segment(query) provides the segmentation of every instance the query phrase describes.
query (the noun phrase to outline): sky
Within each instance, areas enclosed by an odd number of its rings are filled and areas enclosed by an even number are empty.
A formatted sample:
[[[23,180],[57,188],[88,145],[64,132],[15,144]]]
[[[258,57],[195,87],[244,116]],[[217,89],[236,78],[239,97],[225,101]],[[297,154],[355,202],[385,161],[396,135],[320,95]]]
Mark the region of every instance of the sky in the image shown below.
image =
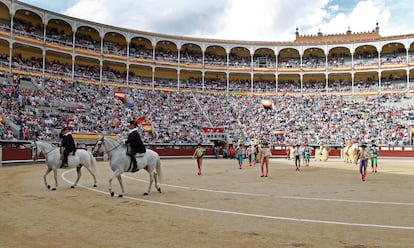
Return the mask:
[[[51,1],[39,0],[19,0],[21,1],[48,10],[74,17],[114,26],[128,28],[136,30],[192,37],[234,40],[265,41],[294,41],[296,28],[298,28],[301,35],[315,35],[320,31],[324,34],[343,34],[349,29],[353,32],[369,32],[375,29],[377,21],[380,28],[380,35],[385,36],[414,33],[414,26],[410,22],[414,7],[411,0],[114,0],[55,0]]]

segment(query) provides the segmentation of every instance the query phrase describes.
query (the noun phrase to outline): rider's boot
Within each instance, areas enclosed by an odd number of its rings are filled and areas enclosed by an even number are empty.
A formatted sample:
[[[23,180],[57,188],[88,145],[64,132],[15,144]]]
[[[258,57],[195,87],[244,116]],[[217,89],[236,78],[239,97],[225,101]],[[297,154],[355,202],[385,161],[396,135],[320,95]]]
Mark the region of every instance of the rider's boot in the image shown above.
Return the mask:
[[[131,172],[137,172],[139,170],[137,166],[137,162],[135,156],[131,156],[133,164],[133,166]]]
[[[62,160],[62,164],[61,164],[60,168],[67,168],[68,166],[68,160],[67,156],[64,156]]]

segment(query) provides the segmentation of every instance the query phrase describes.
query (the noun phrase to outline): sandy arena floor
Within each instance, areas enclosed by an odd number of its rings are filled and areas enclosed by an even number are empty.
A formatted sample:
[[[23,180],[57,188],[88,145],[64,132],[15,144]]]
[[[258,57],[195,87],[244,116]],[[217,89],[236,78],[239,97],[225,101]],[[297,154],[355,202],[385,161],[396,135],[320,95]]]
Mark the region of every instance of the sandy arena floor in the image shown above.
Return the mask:
[[[108,179],[111,172],[107,162],[98,162],[98,188],[93,188],[91,175],[84,168],[80,184],[74,189],[69,188],[76,174],[74,169],[58,170],[58,191],[47,190],[42,178],[46,165],[29,165],[7,166],[0,168],[1,191],[0,212],[0,247],[178,247],[341,247],[355,248],[374,247],[414,247],[414,160],[379,160],[379,173],[369,171],[365,182],[361,181],[357,166],[344,163],[336,159],[325,162],[311,161],[311,167],[304,167],[298,172],[294,170],[293,160],[271,159],[269,177],[261,178],[259,165],[249,167],[246,161],[243,169],[239,170],[235,160],[205,159],[203,175],[196,175],[196,160],[163,159],[162,163],[163,175],[161,195],[153,187],[150,196],[142,196],[148,185],[148,175],[145,171],[124,174],[125,194],[123,198],[111,197],[108,192]],[[119,194],[119,183],[114,179],[113,189]],[[48,182],[53,183],[52,172],[48,177]]]

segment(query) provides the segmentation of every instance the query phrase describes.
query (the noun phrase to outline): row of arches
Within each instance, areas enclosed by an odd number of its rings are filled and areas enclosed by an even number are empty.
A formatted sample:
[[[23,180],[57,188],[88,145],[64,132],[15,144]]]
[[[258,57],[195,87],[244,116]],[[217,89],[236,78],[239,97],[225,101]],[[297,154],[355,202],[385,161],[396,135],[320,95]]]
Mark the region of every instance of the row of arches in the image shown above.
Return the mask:
[[[387,83],[399,82],[398,89],[411,88],[411,83],[414,73],[414,69],[407,70],[401,69],[378,71],[371,71],[336,73],[310,73],[306,74],[290,73],[267,73],[211,71],[202,71],[161,67],[154,67],[145,65],[120,63],[109,60],[101,60],[81,55],[73,56],[51,50],[47,50],[43,53],[41,49],[14,42],[12,49],[13,70],[29,71],[41,75],[52,75],[80,81],[91,81],[103,83],[114,83],[151,88],[187,89],[204,91],[253,92],[275,93],[284,89],[296,92],[312,91],[321,93],[330,91],[351,92],[353,86],[358,86],[360,91],[369,88],[374,90],[387,89]],[[0,40],[0,48],[8,48],[8,42]]]
[[[258,67],[275,67],[276,60],[283,67],[295,66],[295,62],[289,64],[289,59],[294,59],[303,67],[313,60],[320,60],[319,65],[337,60],[346,60],[352,57],[356,59],[373,58],[387,58],[414,53],[414,37],[402,39],[383,40],[348,44],[303,45],[297,45],[293,42],[282,44],[276,42],[272,43],[226,42],[221,43],[216,40],[183,39],[179,37],[153,34],[142,32],[133,32],[127,30],[69,18],[58,14],[45,11],[39,12],[22,3],[10,2],[15,5],[13,11],[5,4],[0,4],[0,13],[4,18],[3,22],[5,26],[14,27],[16,33],[23,31],[18,28],[23,27],[32,31],[34,38],[41,40],[44,38],[48,41],[90,50],[99,53],[102,49],[104,54],[113,54],[125,58],[128,52],[131,58],[135,57],[152,59],[154,51],[158,60],[176,61],[180,56],[182,64],[191,63],[201,63],[202,56],[206,62],[226,63],[227,55],[230,66],[234,65],[250,67],[252,59]],[[401,64],[407,63],[405,59]]]

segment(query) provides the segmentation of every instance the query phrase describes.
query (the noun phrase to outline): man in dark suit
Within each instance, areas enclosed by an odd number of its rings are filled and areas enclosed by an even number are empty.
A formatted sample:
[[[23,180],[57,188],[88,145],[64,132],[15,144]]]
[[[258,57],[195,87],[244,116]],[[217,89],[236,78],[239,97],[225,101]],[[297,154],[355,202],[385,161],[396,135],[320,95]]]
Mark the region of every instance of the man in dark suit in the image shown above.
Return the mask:
[[[68,156],[71,152],[73,156],[74,154],[75,156],[76,149],[76,145],[71,133],[68,128],[69,127],[63,127],[61,131],[61,138],[62,136],[61,146],[63,149],[62,153],[63,155],[62,163],[60,168],[64,168],[68,167]]]
[[[129,127],[130,131],[128,133],[128,137],[125,143],[127,146],[127,155],[131,157],[133,163],[133,167],[131,171],[131,172],[135,172],[138,171],[136,157],[134,156],[138,153],[141,157],[146,151],[146,149],[144,144],[141,139],[140,135],[139,135],[136,122],[133,120],[134,121],[129,121]]]

